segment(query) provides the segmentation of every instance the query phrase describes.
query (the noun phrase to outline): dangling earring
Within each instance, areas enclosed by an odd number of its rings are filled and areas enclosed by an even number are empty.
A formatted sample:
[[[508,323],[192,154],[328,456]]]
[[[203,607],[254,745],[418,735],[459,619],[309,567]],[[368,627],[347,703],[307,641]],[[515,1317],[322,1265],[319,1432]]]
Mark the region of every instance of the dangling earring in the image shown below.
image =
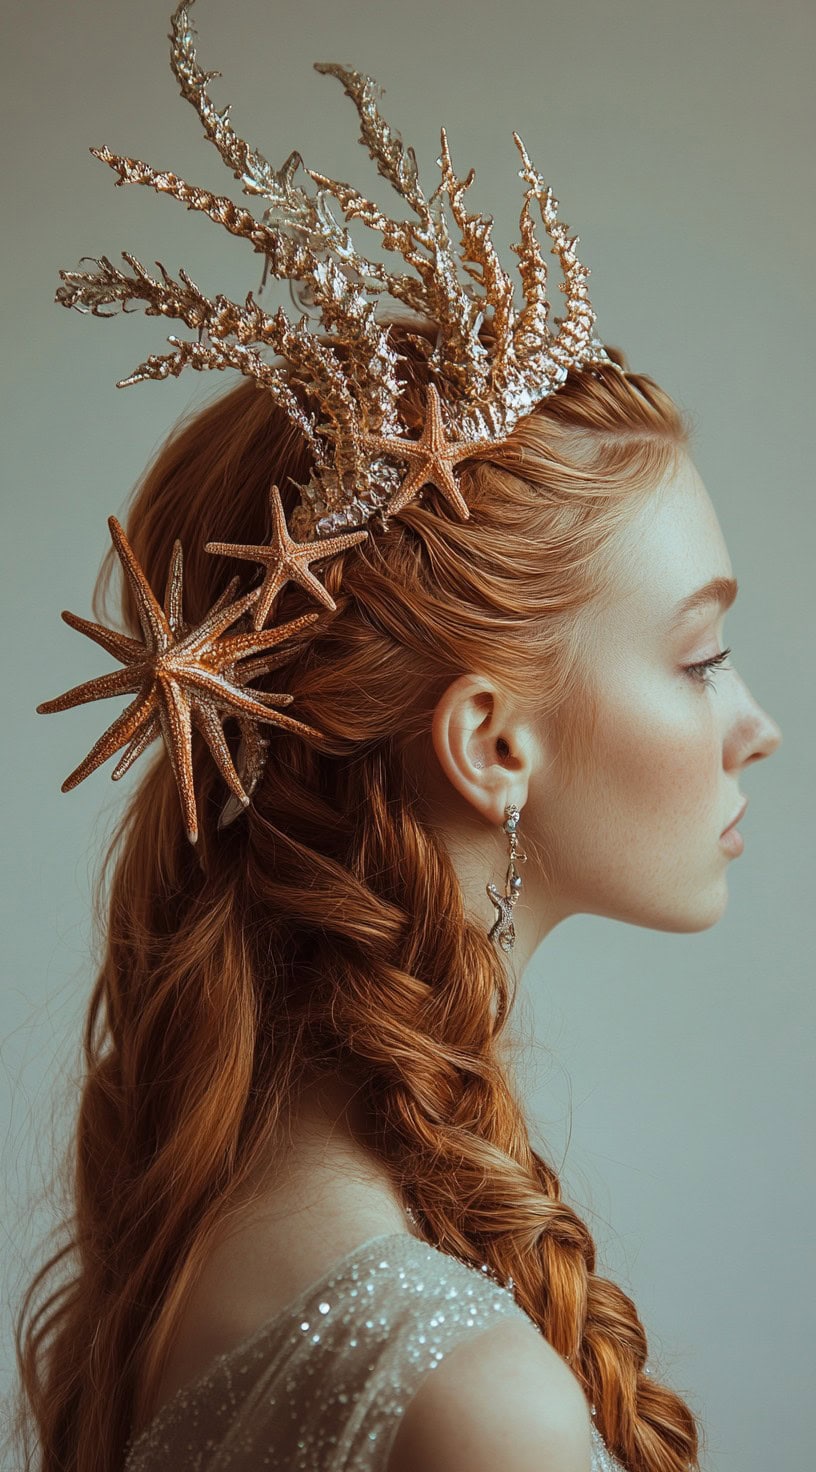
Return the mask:
[[[486,891],[498,912],[496,920],[488,935],[490,939],[496,941],[506,953],[512,950],[515,940],[515,931],[512,918],[512,909],[516,902],[522,885],[522,879],[516,868],[516,861],[527,861],[526,853],[518,850],[518,838],[517,829],[521,811],[516,804],[508,804],[505,808],[505,820],[502,826],[509,839],[509,861],[505,877],[504,894],[500,894],[492,881],[486,885]]]

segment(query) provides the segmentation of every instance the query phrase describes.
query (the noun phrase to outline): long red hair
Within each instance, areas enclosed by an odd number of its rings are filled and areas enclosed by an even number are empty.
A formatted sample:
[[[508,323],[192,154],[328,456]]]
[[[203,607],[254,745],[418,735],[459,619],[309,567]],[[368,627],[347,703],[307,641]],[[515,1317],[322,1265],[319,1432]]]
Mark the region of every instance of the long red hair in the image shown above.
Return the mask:
[[[295,696],[289,711],[330,736],[326,747],[268,725],[269,759],[250,808],[225,830],[216,827],[227,789],[198,734],[193,739],[200,832],[197,852],[186,839],[174,777],[160,742],[144,757],[101,867],[96,898],[104,953],[85,1024],[82,1096],[65,1171],[75,1206],[61,1246],[41,1267],[24,1296],[15,1327],[21,1387],[15,1424],[26,1466],[48,1472],[120,1472],[128,1435],[152,1397],[183,1301],[203,1261],[213,1227],[284,1128],[305,1077],[342,1070],[357,1080],[374,1127],[373,1144],[431,1242],[512,1281],[517,1299],[582,1382],[607,1445],[631,1472],[686,1472],[698,1462],[698,1424],[680,1395],[644,1371],[648,1343],[634,1304],[617,1285],[596,1273],[594,1244],[585,1223],[563,1200],[555,1168],[531,1146],[524,1113],[511,1085],[511,1045],[504,1035],[513,1000],[502,956],[466,913],[453,862],[422,813],[405,756],[411,742],[426,740],[435,703],[451,679],[470,668],[482,671],[536,709],[556,734],[567,781],[586,759],[597,710],[584,677],[575,614],[603,593],[615,531],[672,467],[689,442],[690,421],[650,378],[605,365],[575,373],[518,425],[490,461],[466,463],[458,472],[471,517],[459,522],[429,489],[381,534],[324,563],[319,573],[338,604],[294,643],[292,660],[261,683]],[[253,566],[204,553],[208,539],[258,543],[267,536],[268,486],[274,478],[290,514],[309,471],[308,449],[269,395],[244,382],[177,426],[134,491],[125,529],[154,589],[162,589],[175,537],[184,543],[185,618],[201,618],[237,571],[248,586]],[[427,375],[424,358],[397,321],[392,328],[404,361],[406,420],[419,425]],[[317,608],[292,582],[275,605],[276,622]],[[112,560],[109,552],[93,600],[102,619]],[[125,628],[138,636],[136,611],[125,587],[121,604]]]

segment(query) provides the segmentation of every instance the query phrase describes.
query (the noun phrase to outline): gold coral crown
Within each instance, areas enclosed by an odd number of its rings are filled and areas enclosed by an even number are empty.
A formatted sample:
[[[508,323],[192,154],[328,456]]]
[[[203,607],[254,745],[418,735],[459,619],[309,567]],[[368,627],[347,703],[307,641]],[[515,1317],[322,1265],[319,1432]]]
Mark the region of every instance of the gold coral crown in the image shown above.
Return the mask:
[[[163,607],[156,601],[115,517],[109,523],[114,544],[137,596],[144,644],[65,613],[65,619],[114,654],[126,667],[37,707],[46,712],[110,694],[139,692],[62,787],[67,790],[123,745],[127,748],[112,774],[117,780],[155,735],[163,734],[179,787],[188,839],[198,838],[191,756],[191,724],[200,728],[233,794],[222,822],[246,806],[264,765],[258,721],[281,725],[318,739],[321,733],[270,709],[288,697],[245,689],[247,681],[282,661],[264,652],[302,627],[304,619],[270,631],[263,626],[280,588],[293,577],[330,609],[335,604],[308,565],[365,540],[372,517],[382,528],[429,484],[438,488],[457,517],[470,515],[453,468],[503,441],[521,418],[562,385],[570,368],[612,361],[593,331],[595,318],[574,239],[557,217],[558,201],[531,162],[519,134],[513,133],[526,185],[516,245],[524,305],[516,311],[513,282],[496,256],[490,216],[468,213],[464,199],[475,175],[455,176],[445,130],[441,131],[440,182],[428,198],[420,186],[415,153],[383,119],[373,78],[335,63],[315,63],[316,71],[338,77],[359,113],[361,143],[414,217],[392,220],[354,187],[304,167],[315,190],[294,183],[303,158],[293,150],[278,171],[235,133],[227,109],[216,110],[207,86],[220,72],[204,72],[197,62],[188,0],[171,16],[171,65],[183,95],[196,108],[207,136],[247,193],[267,201],[260,219],[231,200],[103,147],[90,151],[118,173],[117,184],[142,183],[177,199],[250,242],[264,258],[264,275],[288,281],[301,307],[318,311],[322,334],[308,330],[308,310],[294,323],[281,309],[267,314],[249,291],[243,306],[220,294],[210,301],[182,267],[175,280],[159,261],[156,278],[131,253],[121,252],[130,274],[101,256],[94,272],[62,271],[56,302],[94,315],[111,316],[102,308],[140,303],[145,313],[178,319],[196,334],[190,340],[169,336],[170,353],[151,355],[117,386],[178,375],[185,369],[235,368],[269,391],[309,444],[313,468],[291,518],[291,537],[276,486],[271,486],[272,541],[261,547],[209,542],[206,550],[252,560],[266,567],[263,586],[231,605],[224,595],[195,631],[181,615],[181,547],[176,544]],[[400,415],[401,386],[389,326],[376,319],[379,298],[388,297],[437,326],[436,342],[416,333],[411,339],[426,357],[429,380],[424,429],[415,440]],[[531,215],[534,200],[562,271],[566,313],[549,327],[548,270]],[[358,252],[347,227],[351,220],[361,220],[408,269],[396,272]],[[240,720],[242,777],[232,762],[222,725],[230,714]],[[460,234],[455,249],[445,213],[446,206]],[[486,321],[492,330],[489,349],[479,334]],[[262,354],[269,349],[285,362],[273,365]]]

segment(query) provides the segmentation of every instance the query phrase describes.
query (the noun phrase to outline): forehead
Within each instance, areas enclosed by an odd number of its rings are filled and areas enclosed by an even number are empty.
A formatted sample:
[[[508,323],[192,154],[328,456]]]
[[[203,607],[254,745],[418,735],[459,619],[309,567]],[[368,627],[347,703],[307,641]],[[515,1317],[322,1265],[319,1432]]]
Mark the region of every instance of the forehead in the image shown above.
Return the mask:
[[[683,455],[676,473],[662,482],[617,533],[610,561],[611,585],[603,618],[618,629],[669,630],[676,605],[714,577],[733,575],[727,546],[708,492],[692,461]],[[699,611],[689,616],[690,622],[705,615]]]

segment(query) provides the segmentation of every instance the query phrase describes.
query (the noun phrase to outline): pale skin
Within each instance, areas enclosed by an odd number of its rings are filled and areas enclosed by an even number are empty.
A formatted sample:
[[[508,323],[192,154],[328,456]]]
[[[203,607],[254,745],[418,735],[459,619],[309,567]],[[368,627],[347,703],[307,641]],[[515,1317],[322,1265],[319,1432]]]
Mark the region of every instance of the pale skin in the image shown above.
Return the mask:
[[[508,964],[519,978],[542,941],[555,926],[572,914],[590,913],[669,932],[696,932],[713,926],[724,913],[731,856],[719,838],[741,807],[745,768],[777,750],[781,729],[757,701],[735,667],[736,654],[709,672],[710,686],[687,671],[726,648],[724,608],[708,603],[670,627],[676,605],[715,576],[734,577],[724,538],[707,490],[691,460],[683,456],[680,467],[633,516],[616,544],[613,595],[602,608],[583,611],[592,635],[591,674],[602,703],[590,762],[572,786],[561,785],[544,724],[515,709],[491,681],[467,673],[453,681],[437,702],[429,738],[436,761],[422,763],[421,778],[430,817],[448,847],[470,915],[489,930],[497,914],[484,889],[490,877],[502,889],[508,845],[501,827],[506,803],[521,808],[520,835],[546,856],[546,872],[531,859],[521,866],[523,890],[513,912],[517,939]],[[256,1199],[231,1217],[189,1299],[157,1404],[206,1366],[213,1355],[239,1342],[367,1236],[414,1229],[386,1172],[361,1138],[365,1130],[352,1083],[339,1077],[305,1092],[285,1154],[255,1180]]]
[[[522,809],[519,834],[532,838],[547,856],[547,874],[528,861],[523,867],[523,891],[513,913],[517,936],[512,962],[520,975],[543,938],[570,914],[593,913],[658,930],[689,933],[713,926],[725,909],[730,858],[718,838],[742,805],[744,768],[776,750],[782,738],[778,724],[760,706],[729,658],[723,668],[710,670],[711,688],[686,670],[725,649],[723,609],[711,603],[690,614],[673,630],[668,627],[675,605],[714,576],[734,577],[728,552],[711,500],[692,462],[684,456],[679,473],[635,515],[620,538],[614,594],[600,613],[591,607],[582,615],[593,635],[592,678],[602,700],[591,762],[567,790],[561,790],[544,729],[515,716],[488,683],[463,675],[445,692],[435,712],[432,736],[438,760],[437,809],[449,804],[446,836],[474,915],[491,924],[495,913],[483,889],[487,875],[503,878],[506,841],[499,828],[507,801]]]

